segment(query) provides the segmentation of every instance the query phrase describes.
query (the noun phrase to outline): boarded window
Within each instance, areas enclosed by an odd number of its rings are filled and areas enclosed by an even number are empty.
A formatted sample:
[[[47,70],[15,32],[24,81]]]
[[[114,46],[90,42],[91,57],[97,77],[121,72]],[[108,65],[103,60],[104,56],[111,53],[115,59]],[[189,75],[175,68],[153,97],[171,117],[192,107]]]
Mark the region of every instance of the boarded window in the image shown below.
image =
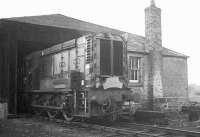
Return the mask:
[[[129,56],[129,78],[130,82],[139,82],[140,80],[141,65],[141,57],[137,57]]]
[[[110,40],[101,39],[100,42],[100,74],[103,75],[110,75],[111,73],[111,57],[110,59],[111,54],[110,56],[111,50],[111,44]]]
[[[113,41],[113,74],[116,75],[122,75],[122,71],[123,59],[123,46],[121,41]]]

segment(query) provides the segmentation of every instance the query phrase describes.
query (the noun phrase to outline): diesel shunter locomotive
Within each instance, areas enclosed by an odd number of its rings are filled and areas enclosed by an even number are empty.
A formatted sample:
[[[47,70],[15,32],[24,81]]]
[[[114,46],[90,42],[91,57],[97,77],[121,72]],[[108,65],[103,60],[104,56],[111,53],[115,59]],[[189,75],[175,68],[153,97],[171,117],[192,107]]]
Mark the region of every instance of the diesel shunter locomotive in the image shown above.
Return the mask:
[[[98,34],[90,34],[58,44],[46,49],[32,53],[24,58],[24,65],[25,69],[24,80],[24,88],[26,93],[31,94],[30,103],[32,110],[37,113],[46,112],[51,119],[61,114],[65,119],[69,121],[73,119],[73,117],[105,117],[115,120],[122,111],[124,102],[131,101],[131,92],[128,88],[127,47],[126,42],[122,36],[106,33],[102,33]]]

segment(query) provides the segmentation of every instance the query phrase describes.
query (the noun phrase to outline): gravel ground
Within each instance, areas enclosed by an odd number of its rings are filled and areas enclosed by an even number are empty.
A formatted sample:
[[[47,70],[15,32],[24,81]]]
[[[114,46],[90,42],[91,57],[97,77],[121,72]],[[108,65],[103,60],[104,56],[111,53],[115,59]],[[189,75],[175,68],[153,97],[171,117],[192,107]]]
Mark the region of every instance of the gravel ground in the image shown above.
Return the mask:
[[[48,121],[39,121],[38,119],[32,118],[19,118],[17,119],[12,119],[4,120],[0,120],[0,137],[101,137],[110,136],[110,133],[107,133],[102,131],[94,130],[95,129],[92,130],[79,127],[72,127],[69,125],[61,126],[63,125],[54,122]]]

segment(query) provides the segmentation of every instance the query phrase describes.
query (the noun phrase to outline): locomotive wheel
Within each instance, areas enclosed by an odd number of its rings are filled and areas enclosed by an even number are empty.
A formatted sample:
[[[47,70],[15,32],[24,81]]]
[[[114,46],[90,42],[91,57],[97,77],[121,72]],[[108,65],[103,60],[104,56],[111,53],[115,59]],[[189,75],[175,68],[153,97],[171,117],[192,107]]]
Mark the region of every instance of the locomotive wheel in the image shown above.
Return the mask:
[[[55,118],[58,113],[58,111],[56,110],[47,110],[47,114],[49,118]]]
[[[64,109],[62,112],[62,114],[63,116],[66,121],[72,121],[73,119],[73,115],[68,112],[67,113]]]
[[[65,104],[63,106],[62,114],[65,120],[68,121],[72,121],[74,117],[73,116],[73,111],[71,107]]]

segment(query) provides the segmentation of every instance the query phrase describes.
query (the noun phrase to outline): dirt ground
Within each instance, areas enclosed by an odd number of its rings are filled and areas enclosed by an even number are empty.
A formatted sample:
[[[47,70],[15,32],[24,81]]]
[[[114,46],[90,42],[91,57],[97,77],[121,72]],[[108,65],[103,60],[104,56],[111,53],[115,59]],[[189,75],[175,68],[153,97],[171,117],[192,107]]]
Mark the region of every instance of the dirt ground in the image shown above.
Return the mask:
[[[69,124],[59,123],[61,122],[56,123],[55,121],[46,120],[34,117],[29,117],[25,118],[17,118],[5,120],[0,120],[0,137],[109,137],[120,137],[120,136],[113,133],[109,133],[104,131],[99,130],[91,129],[87,127],[75,126]],[[185,121],[181,118],[175,118],[174,116],[175,119],[169,123],[172,123],[168,125],[168,126],[172,128],[178,128],[188,130],[200,131],[200,121],[191,122],[187,122]]]
[[[16,119],[12,119],[4,120],[0,120],[0,137],[101,137],[110,136],[109,133],[105,133],[102,131],[87,129],[79,127],[70,127],[70,125],[65,126],[67,125],[61,126],[63,125],[54,122],[48,121],[42,121],[42,122],[37,119],[33,118],[20,118]]]

